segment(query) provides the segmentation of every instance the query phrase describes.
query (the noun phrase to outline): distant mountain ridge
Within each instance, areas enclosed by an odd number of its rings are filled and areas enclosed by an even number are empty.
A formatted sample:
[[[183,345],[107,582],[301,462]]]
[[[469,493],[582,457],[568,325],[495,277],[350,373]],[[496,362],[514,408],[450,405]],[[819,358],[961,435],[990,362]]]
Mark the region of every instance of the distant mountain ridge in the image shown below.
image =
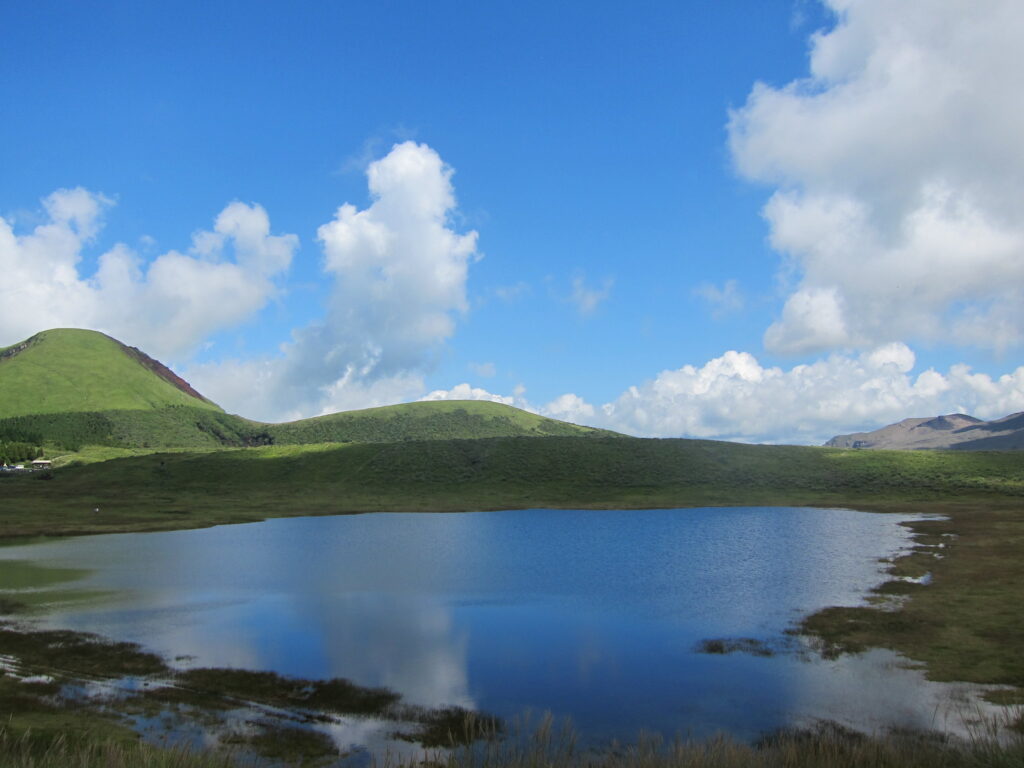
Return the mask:
[[[874,431],[835,436],[824,444],[828,447],[867,449],[913,450],[927,449],[948,450],[1024,450],[1024,411],[991,421],[984,421],[965,414],[952,414],[921,418],[909,418]]]

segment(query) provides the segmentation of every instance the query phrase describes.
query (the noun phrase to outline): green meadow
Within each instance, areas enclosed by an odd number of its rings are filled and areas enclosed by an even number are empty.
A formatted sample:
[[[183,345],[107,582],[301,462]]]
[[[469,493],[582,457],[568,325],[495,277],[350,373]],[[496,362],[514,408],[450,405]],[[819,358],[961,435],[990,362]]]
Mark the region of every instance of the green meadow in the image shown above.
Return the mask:
[[[78,465],[73,455],[55,458],[67,464],[52,472],[3,478],[4,511],[0,519],[0,537],[203,526],[276,516],[384,511],[451,511],[535,507],[621,508],[735,505],[837,505],[929,508],[933,504],[1024,501],[1024,455],[1017,453],[877,452],[790,446],[756,446],[710,441],[592,437],[519,437],[305,445],[272,445],[244,449],[147,453]]]

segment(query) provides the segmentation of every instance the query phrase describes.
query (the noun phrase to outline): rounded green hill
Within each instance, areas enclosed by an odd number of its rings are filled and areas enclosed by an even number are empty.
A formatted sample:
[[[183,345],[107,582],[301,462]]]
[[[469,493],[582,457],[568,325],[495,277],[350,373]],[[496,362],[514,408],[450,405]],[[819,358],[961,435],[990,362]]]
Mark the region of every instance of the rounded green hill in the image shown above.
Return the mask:
[[[341,441],[352,442],[383,442],[415,440],[461,439],[518,436],[528,437],[613,435],[615,433],[555,420],[499,403],[486,401],[422,401],[332,414],[267,427],[278,444],[300,444]]]
[[[220,411],[220,407],[204,398],[165,366],[141,352],[99,332],[79,329],[55,329],[39,333],[23,342],[0,350],[0,418],[28,415],[119,410],[150,410],[173,406],[184,406]]]

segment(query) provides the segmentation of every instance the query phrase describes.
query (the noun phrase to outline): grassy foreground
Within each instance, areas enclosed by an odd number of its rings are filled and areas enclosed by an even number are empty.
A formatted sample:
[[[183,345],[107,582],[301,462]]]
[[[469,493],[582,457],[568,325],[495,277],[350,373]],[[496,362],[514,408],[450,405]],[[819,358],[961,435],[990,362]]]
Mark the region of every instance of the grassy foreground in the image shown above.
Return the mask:
[[[525,739],[510,740],[492,739],[483,744],[447,752],[436,751],[412,760],[374,759],[370,765],[392,768],[427,766],[434,768],[1002,768],[1015,768],[1024,762],[1024,743],[999,744],[981,737],[966,744],[953,744],[931,734],[895,733],[880,737],[869,737],[832,727],[776,734],[755,745],[742,744],[723,736],[704,742],[679,741],[667,746],[656,738],[647,737],[634,746],[597,753],[578,751],[571,728],[553,733],[549,721],[544,721]],[[229,755],[178,748],[156,748],[146,744],[33,736],[25,733],[16,735],[0,730],[0,761],[9,768],[227,768],[234,764]],[[315,760],[295,760],[284,765],[323,765]]]
[[[93,739],[62,735],[40,735],[25,731],[18,733],[3,728],[0,732],[0,763],[7,768],[233,768],[235,763],[229,756],[210,753],[199,753],[181,748],[160,748],[139,742]]]

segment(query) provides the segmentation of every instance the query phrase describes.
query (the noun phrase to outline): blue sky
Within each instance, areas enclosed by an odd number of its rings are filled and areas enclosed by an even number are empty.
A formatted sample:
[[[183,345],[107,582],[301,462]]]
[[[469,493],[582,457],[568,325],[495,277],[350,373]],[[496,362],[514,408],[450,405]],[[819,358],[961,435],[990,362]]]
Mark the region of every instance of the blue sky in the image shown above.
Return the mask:
[[[723,0],[705,3],[105,3],[34,3],[0,10],[6,43],[0,50],[0,265],[13,279],[0,289],[0,345],[54,325],[98,328],[161,357],[231,412],[272,420],[433,396],[499,399],[557,417],[649,435],[806,442],[915,415],[964,410],[989,418],[1024,409],[1020,294],[1024,273],[1019,203],[1024,166],[1017,143],[1023,112],[1014,102],[1015,45],[1024,20],[1012,2],[996,2],[984,16],[964,1]],[[382,180],[374,193],[366,173],[375,167]]]

